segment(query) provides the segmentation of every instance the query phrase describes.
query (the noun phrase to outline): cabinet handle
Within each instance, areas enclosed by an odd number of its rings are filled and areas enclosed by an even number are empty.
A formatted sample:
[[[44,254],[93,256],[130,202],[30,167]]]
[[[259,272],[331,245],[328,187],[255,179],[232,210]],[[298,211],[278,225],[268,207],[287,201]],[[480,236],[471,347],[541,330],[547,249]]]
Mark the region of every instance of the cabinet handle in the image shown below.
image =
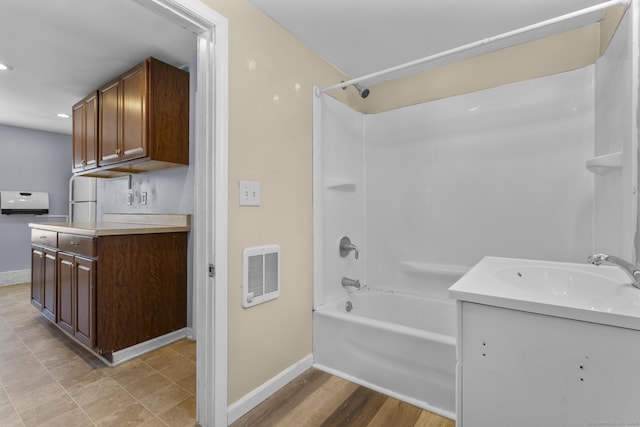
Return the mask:
[[[87,165],[87,161],[86,160],[82,160],[82,162],[81,162],[83,166],[86,166]]]
[[[48,237],[46,235],[42,235],[38,237],[41,239],[45,239]]]
[[[73,246],[78,246],[79,244],[78,242],[70,241],[69,244]]]

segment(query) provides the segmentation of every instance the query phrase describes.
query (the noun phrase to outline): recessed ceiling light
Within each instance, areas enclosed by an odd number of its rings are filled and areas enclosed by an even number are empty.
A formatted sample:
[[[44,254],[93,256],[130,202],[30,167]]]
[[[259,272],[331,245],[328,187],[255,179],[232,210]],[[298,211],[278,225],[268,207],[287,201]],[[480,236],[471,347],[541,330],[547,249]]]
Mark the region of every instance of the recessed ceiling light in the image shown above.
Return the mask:
[[[8,64],[0,62],[0,71],[10,71],[14,69],[13,67]]]
[[[60,118],[65,118],[65,119],[70,117],[70,115],[65,113],[57,113],[56,116]]]

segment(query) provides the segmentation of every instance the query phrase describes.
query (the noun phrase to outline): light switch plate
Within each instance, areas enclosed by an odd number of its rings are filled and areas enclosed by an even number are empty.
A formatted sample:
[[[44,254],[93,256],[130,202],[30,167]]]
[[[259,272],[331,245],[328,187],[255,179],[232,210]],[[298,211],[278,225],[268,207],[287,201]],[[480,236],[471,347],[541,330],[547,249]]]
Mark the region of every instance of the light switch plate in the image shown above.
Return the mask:
[[[260,182],[254,181],[239,181],[240,197],[240,206],[260,206]]]

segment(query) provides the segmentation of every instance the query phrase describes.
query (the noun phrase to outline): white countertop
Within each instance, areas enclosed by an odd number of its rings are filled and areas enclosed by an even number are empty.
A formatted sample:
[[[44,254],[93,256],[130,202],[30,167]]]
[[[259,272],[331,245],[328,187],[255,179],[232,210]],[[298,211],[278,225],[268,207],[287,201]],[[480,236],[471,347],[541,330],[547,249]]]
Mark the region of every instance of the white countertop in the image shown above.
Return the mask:
[[[30,223],[28,227],[52,231],[97,237],[101,236],[135,234],[146,234],[190,231],[190,214],[104,214],[104,221],[100,222],[62,222],[40,223]]]
[[[640,330],[640,290],[632,286],[630,279],[619,267],[613,266],[583,264],[494,257],[485,257],[449,289],[450,297],[458,300],[546,315]]]

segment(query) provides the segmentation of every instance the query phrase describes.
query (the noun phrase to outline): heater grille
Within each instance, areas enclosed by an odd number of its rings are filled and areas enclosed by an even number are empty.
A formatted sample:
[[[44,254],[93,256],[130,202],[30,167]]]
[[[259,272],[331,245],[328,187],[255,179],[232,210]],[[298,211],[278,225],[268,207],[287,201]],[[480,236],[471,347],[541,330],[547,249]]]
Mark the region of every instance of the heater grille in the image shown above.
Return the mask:
[[[242,307],[247,308],[277,298],[280,292],[279,279],[279,260],[280,248],[276,245],[269,245],[244,249],[243,254],[243,258]]]

